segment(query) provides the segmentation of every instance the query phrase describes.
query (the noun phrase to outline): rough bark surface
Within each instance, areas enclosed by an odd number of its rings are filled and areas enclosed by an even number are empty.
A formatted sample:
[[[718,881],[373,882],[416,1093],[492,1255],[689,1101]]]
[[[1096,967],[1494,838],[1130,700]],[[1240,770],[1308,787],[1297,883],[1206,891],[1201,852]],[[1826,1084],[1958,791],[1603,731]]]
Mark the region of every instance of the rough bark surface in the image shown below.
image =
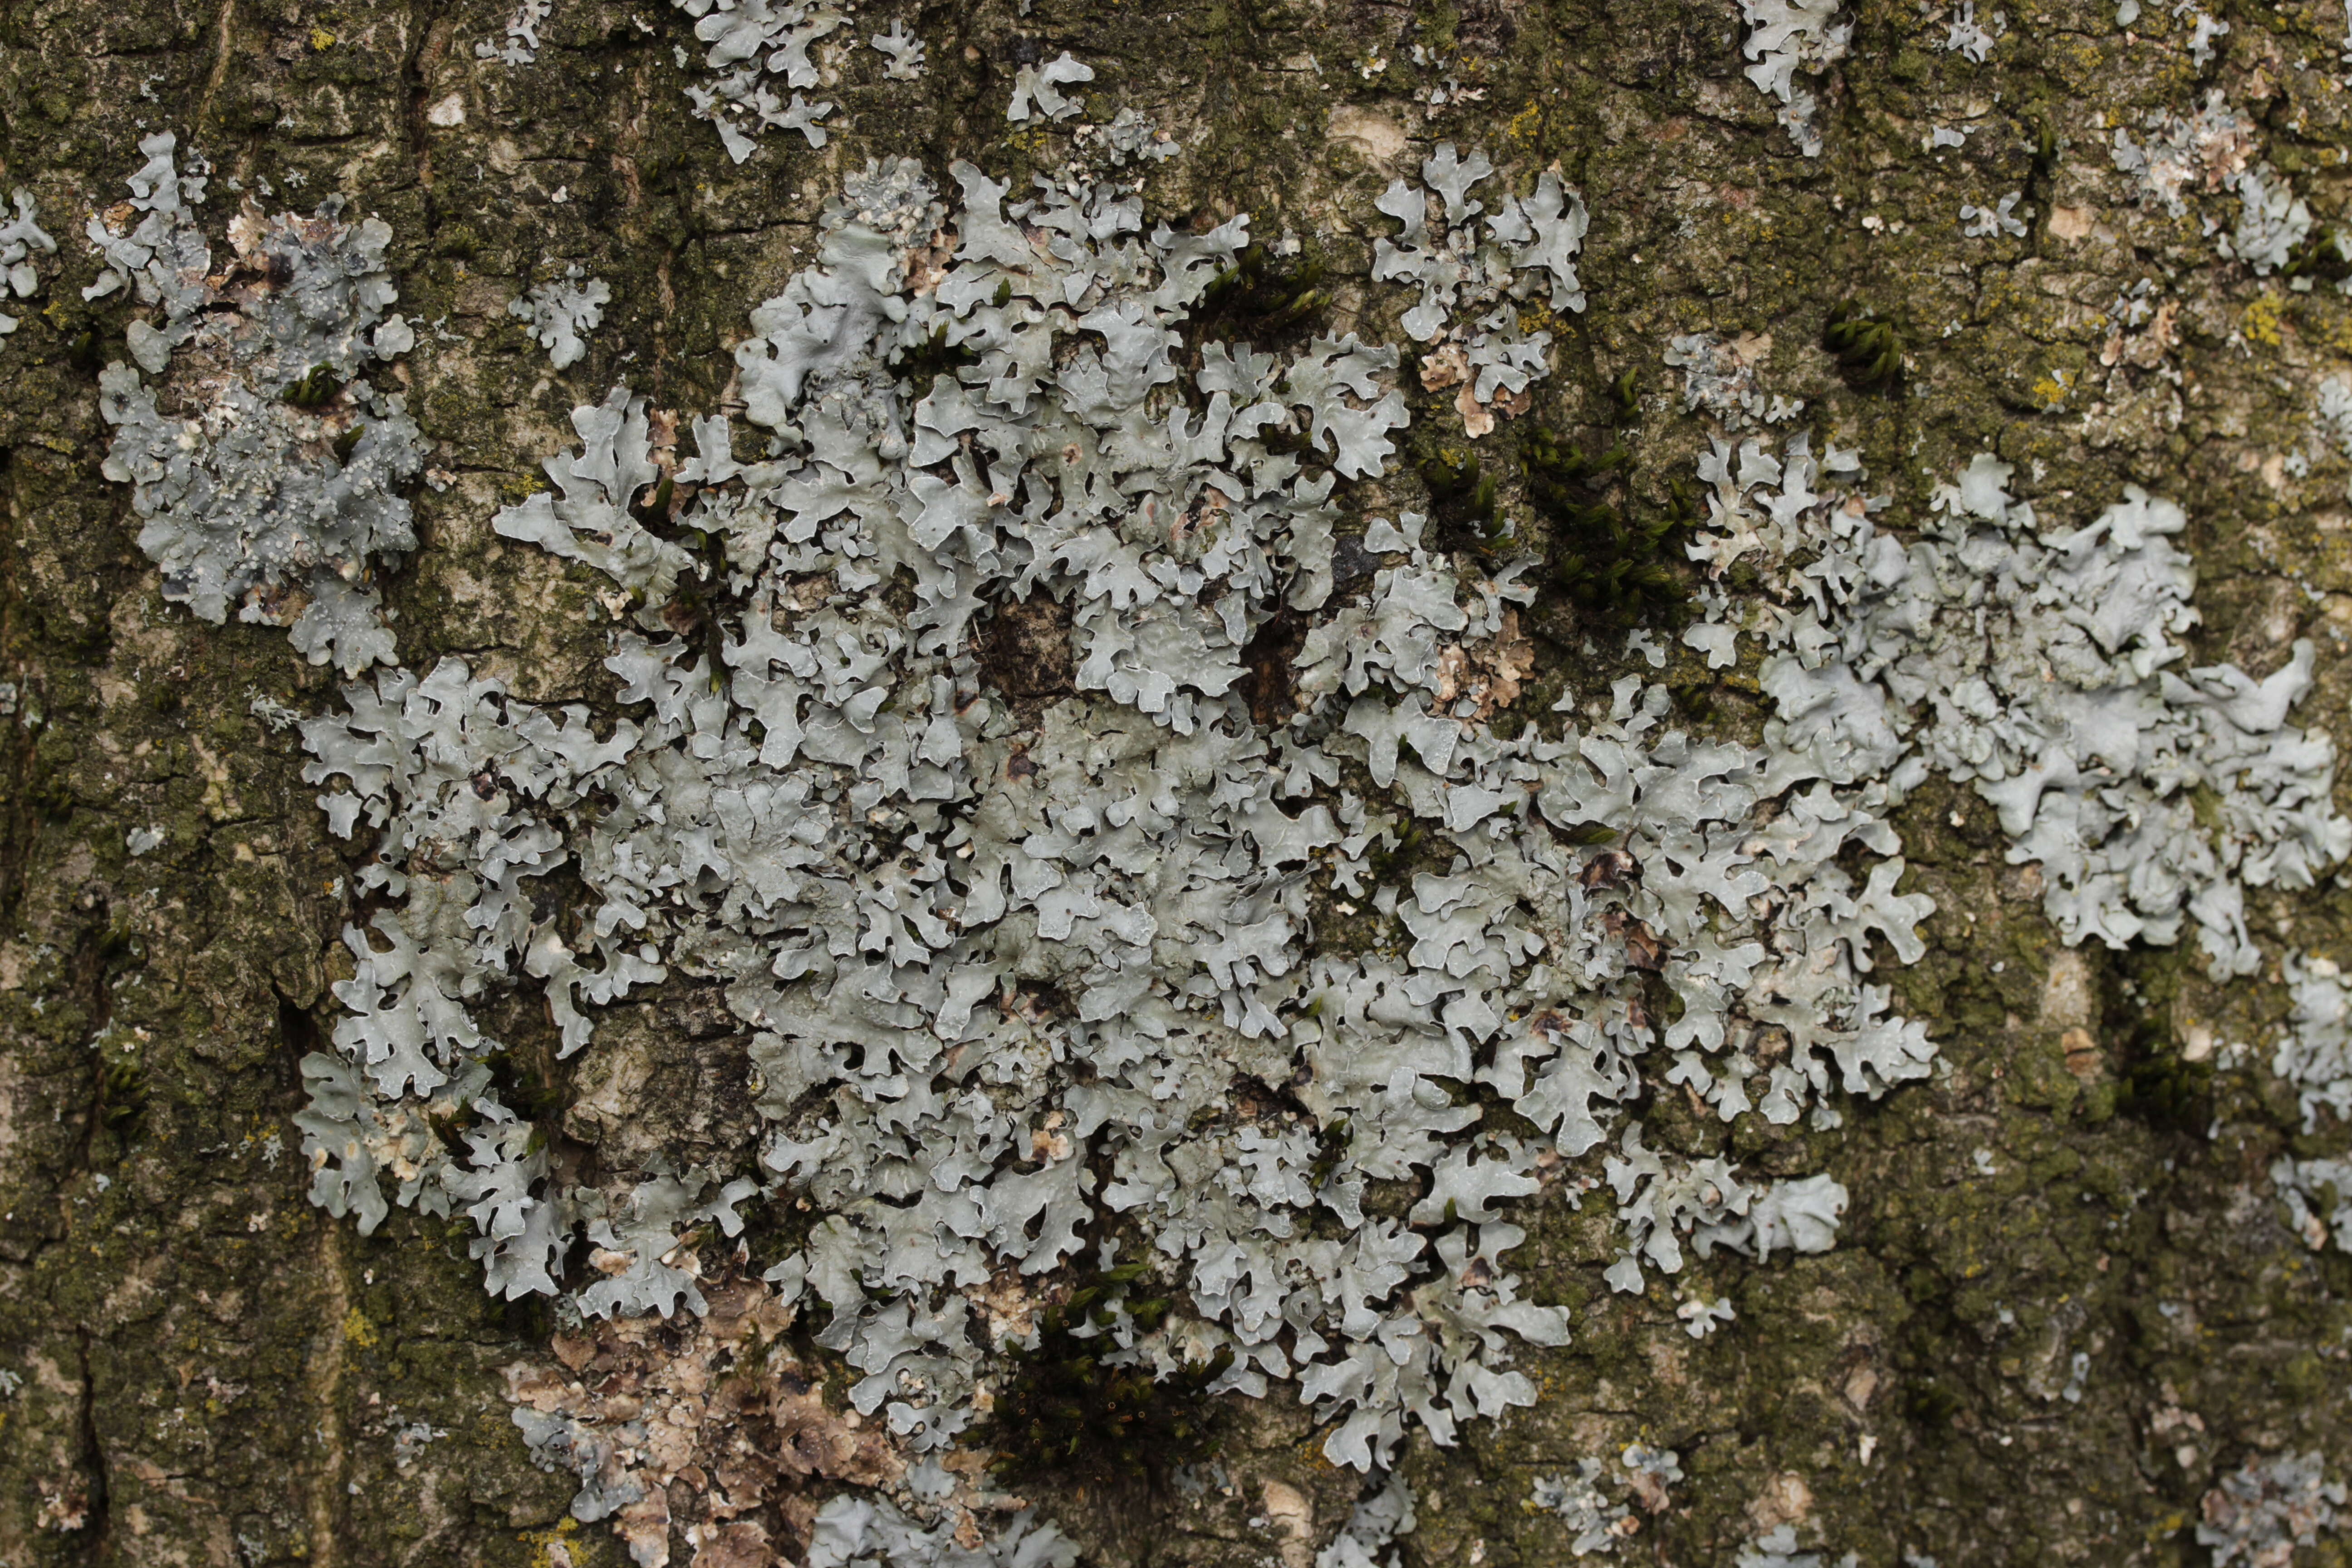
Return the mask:
[[[2013,0],[1989,62],[1938,47],[1954,16],[1859,0],[1849,57],[1812,81],[1825,152],[1801,157],[1742,68],[1743,17],[1731,0],[1387,5],[1243,0],[900,8],[929,49],[924,80],[884,83],[871,50],[842,63],[828,145],[777,135],[738,166],[683,97],[693,21],[656,0],[555,0],[530,65],[478,56],[509,20],[501,0],[317,5],[302,0],[16,0],[0,9],[0,155],[60,244],[0,356],[0,669],[19,693],[0,731],[0,1561],[9,1564],[623,1563],[618,1537],[566,1517],[575,1479],[535,1468],[510,1417],[509,1366],[629,1375],[630,1343],[563,1335],[544,1310],[488,1300],[457,1223],[399,1212],[365,1240],[306,1202],[297,1061],[331,1030],[351,863],[313,805],[298,741],[252,715],[256,695],[318,712],[339,688],[268,626],[203,625],[162,598],[123,487],[103,479],[96,368],[122,354],[123,296],[91,300],[84,219],[119,199],[142,133],[167,127],[279,211],[336,194],[391,224],[394,275],[423,342],[400,372],[445,486],[415,494],[422,548],[385,585],[404,660],[459,650],[520,692],[610,704],[600,616],[585,576],[500,542],[488,521],[568,439],[568,413],[624,378],[659,409],[719,406],[748,310],[782,286],[843,170],[886,153],[1023,177],[1045,142],[1003,115],[1014,71],[1067,48],[1094,68],[1089,114],[1135,106],[1185,148],[1152,177],[1147,211],[1180,220],[1248,211],[1320,240],[1340,326],[1392,320],[1402,296],[1369,279],[1377,193],[1444,138],[1528,172],[1556,163],[1591,205],[1586,289],[1537,411],[1557,427],[1601,432],[1625,372],[1646,401],[1633,485],[1661,501],[1706,439],[1661,354],[1677,333],[1756,334],[1769,382],[1865,454],[1899,525],[1978,450],[2031,469],[2039,498],[2158,488],[2188,508],[2200,577],[2196,658],[2267,673],[2304,635],[2323,651],[2301,721],[2346,738],[2352,590],[2341,460],[2292,473],[2317,376],[2352,364],[2352,300],[2222,259],[2195,225],[2127,205],[2111,136],[2222,87],[2326,226],[2350,195],[2337,0],[2214,5],[2229,29],[2196,64],[2186,17],[2152,5],[2126,30],[2108,0]],[[1824,1132],[1717,1124],[1662,1095],[1649,1135],[1797,1173],[1833,1166],[1853,1202],[1835,1250],[1759,1268],[1720,1259],[1633,1296],[1610,1292],[1607,1196],[1527,1205],[1521,1273],[1576,1320],[1569,1346],[1523,1355],[1541,1402],[1403,1462],[1420,1501],[1407,1562],[1507,1567],[1565,1560],[1562,1521],[1527,1504],[1532,1480],[1636,1440],[1675,1451],[1686,1474],[1613,1550],[1624,1561],[1725,1564],[1776,1523],[1862,1563],[2203,1563],[2193,1530],[2216,1486],[2251,1459],[2317,1449],[2336,1478],[2352,1459],[2345,1384],[2352,1258],[2291,1235],[2266,1173],[2281,1152],[2322,1152],[2266,1059],[2287,1007],[2276,957],[2352,938],[2339,886],[2252,899],[2263,973],[2217,985],[2188,949],[2063,947],[1986,804],[1939,781],[1900,811],[1910,880],[1937,900],[1923,962],[1885,972],[1948,1066]],[[514,1087],[579,1170],[740,1155],[751,1122],[741,1030],[715,996],[681,981],[607,1011],[593,1047],[565,1064],[535,997],[501,1004]],[[1218,1485],[1131,1495],[1037,1483],[1028,1494],[1104,1563],[1309,1564],[1358,1497],[1295,1403],[1230,1400]],[[790,1561],[816,1501],[872,1467],[826,1355],[783,1327],[793,1386],[740,1422],[788,1464],[763,1554],[677,1538],[670,1562]],[[557,374],[506,306],[569,261],[612,284],[585,359]],[[1820,342],[1831,310],[1858,300],[1904,323],[1909,367],[1894,393],[1851,387]],[[1760,721],[1752,672],[1713,672],[1680,648],[1666,679],[1740,733]],[[1008,620],[996,636],[1015,703],[1054,697],[1053,626]],[[1538,606],[1531,690],[1590,684],[1573,610]],[[2109,301],[2152,275],[2168,300],[2159,336],[2121,340]],[[2014,192],[2026,232],[1965,238],[1957,208]],[[1699,1287],[1738,1316],[1703,1341],[1685,1334],[1671,1286]],[[1358,514],[1420,503],[1403,462],[1349,498]],[[1966,146],[1922,152],[1932,126],[1967,118]],[[2326,1531],[2295,1562],[2340,1560]]]

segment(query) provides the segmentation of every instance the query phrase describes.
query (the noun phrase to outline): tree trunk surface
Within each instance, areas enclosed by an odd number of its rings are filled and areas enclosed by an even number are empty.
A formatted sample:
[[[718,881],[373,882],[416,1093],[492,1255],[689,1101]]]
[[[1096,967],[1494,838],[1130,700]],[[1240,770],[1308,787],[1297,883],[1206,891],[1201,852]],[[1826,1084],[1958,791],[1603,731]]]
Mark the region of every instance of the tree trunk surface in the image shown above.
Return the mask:
[[[218,269],[240,209],[380,221],[414,346],[368,372],[417,426],[421,468],[395,485],[414,526],[373,577],[401,665],[421,674],[449,655],[530,699],[643,718],[604,662],[637,608],[586,563],[566,563],[492,527],[547,489],[541,465],[581,439],[572,416],[624,384],[674,437],[698,416],[736,414],[752,310],[815,261],[827,203],[870,158],[916,160],[952,207],[959,159],[1013,186],[1061,174],[1081,126],[1133,109],[1177,150],[1138,174],[1143,223],[1195,236],[1241,213],[1322,268],[1284,274],[1313,332],[1411,350],[1380,382],[1414,425],[1334,495],[1344,556],[1373,519],[1432,513],[1432,558],[1469,581],[1499,569],[1474,483],[1446,494],[1448,451],[1482,452],[1532,556],[1495,733],[1604,714],[1622,679],[1657,680],[1674,725],[1748,746],[1777,719],[1751,637],[1720,667],[1679,635],[1707,594],[1752,590],[1685,556],[1708,517],[1699,464],[1800,430],[1860,453],[1877,527],[1904,541],[1954,510],[1937,495],[1979,453],[2051,537],[2083,529],[2127,487],[2179,504],[2197,624],[2175,623],[2181,671],[2233,664],[2259,680],[2316,645],[2294,721],[2314,744],[2347,732],[2346,451],[2323,383],[2352,370],[2352,306],[2331,244],[2347,176],[2346,20],[2339,4],[2009,2],[2005,11],[1857,0],[1843,12],[1734,1],[872,5],[814,49],[822,146],[770,130],[741,163],[692,102],[718,29],[657,0],[14,0],[0,12],[4,184],[32,196],[43,249],[0,345],[0,1563],[491,1563],[808,1561],[819,1510],[837,1494],[911,1509],[915,1455],[847,1390],[859,1375],[758,1274],[809,1234],[790,1190],[740,1205],[741,1237],[704,1224],[688,1245],[708,1310],[582,1318],[575,1302],[488,1293],[465,1215],[400,1206],[366,1235],[311,1201],[305,1058],[332,1056],[355,950],[342,939],[388,905],[318,802],[342,788],[284,718],[341,713],[347,679],[273,625],[205,619],[143,546],[100,404],[163,315],[133,287],[89,296],[154,133],[211,188],[192,216]],[[2194,921],[2073,944],[2049,911],[2044,868],[1980,792],[1933,771],[1881,813],[1898,838],[1918,931],[1873,938],[1889,1014],[1924,1023],[1931,1068],[1836,1115],[1722,1122],[1654,1047],[1641,1103],[1499,1209],[1527,1237],[1509,1256],[1526,1300],[1565,1310],[1566,1343],[1508,1342],[1533,1402],[1464,1421],[1448,1446],[1413,1421],[1388,1467],[1411,1485],[1414,1527],[1336,1541],[1384,1480],[1327,1455],[1331,1426],[1279,1379],[1202,1401],[1215,1451],[1135,1480],[1100,1479],[1076,1456],[1005,1484],[1100,1563],[2339,1562],[2332,1488],[2352,1468],[2352,1262],[2279,1163],[2343,1153],[2273,1056],[2314,956],[2352,959],[2329,855],[2310,885],[2240,876],[2253,962],[2215,979]],[[565,1055],[560,1021],[520,969],[467,1001],[531,1142],[582,1188],[667,1171],[775,1181],[752,1067],[753,1027],[718,984],[672,963],[667,978],[583,1004],[593,1038]],[[1548,169],[1581,196],[1580,310],[1514,296],[1547,370],[1496,417],[1399,324],[1412,285],[1377,277],[1384,193],[1444,143],[1524,197]],[[1637,1109],[1653,1146],[1788,1180],[1827,1171],[1847,1194],[1832,1247],[1750,1260],[1720,1249],[1614,1289],[1627,1197],[1603,1166]],[[1595,482],[1597,504],[1679,520],[1655,607],[1633,606],[1664,657],[1622,654],[1624,608],[1559,586],[1575,576],[1518,463],[1539,426],[1631,466]],[[1075,688],[1067,614],[1032,597],[972,630],[1016,738]],[[650,1484],[602,1513],[517,1411],[635,1410]],[[536,285],[603,280],[602,318],[562,367],[509,306]],[[1752,69],[1780,17],[1852,30],[1784,73],[1786,103]],[[1257,627],[1244,692],[1278,709],[1306,625]],[[1308,872],[1318,919],[1301,952],[1344,954],[1387,940]],[[1063,83],[1069,118],[1007,104],[1035,67],[1071,55],[1092,79]],[[903,23],[923,72],[898,79],[868,37]],[[1598,1529],[1561,1500],[1595,1459]],[[1014,1279],[1040,1300],[1074,1286],[1072,1266]],[[2212,785],[2180,785],[2209,826],[2226,804]],[[599,1278],[589,1242],[567,1255],[570,1288]],[[550,874],[534,919],[584,896]]]

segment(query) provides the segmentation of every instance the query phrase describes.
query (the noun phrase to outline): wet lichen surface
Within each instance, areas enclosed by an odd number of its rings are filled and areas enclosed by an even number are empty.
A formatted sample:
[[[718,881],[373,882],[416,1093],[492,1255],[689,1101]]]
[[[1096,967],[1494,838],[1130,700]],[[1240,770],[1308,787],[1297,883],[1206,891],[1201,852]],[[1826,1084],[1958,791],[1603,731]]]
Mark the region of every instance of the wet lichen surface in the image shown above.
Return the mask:
[[[1657,731],[1766,750],[1787,700],[1754,625],[1706,638],[1835,548],[1829,534],[1714,560],[1716,441],[1853,453],[1878,534],[1910,545],[1969,518],[2006,538],[2073,532],[2126,501],[2126,486],[2177,505],[2199,616],[2176,669],[2234,665],[2257,680],[2315,646],[2291,725],[2345,736],[2352,304],[2338,290],[2346,17],[2334,5],[1922,11],[1856,6],[867,7],[770,71],[778,118],[740,163],[710,118],[750,123],[712,89],[696,16],[655,5],[22,7],[0,20],[5,182],[36,202],[5,338],[5,570],[0,570],[0,1557],[10,1563],[1053,1561],[1045,1526],[1105,1563],[2325,1563],[2351,1466],[2343,1406],[2348,1259],[2334,1240],[2345,1155],[2325,1021],[2343,891],[2233,872],[2243,927],[2176,912],[2116,948],[2066,912],[2056,855],[2018,859],[1995,802],[1930,771],[1881,814],[1900,844],[1899,899],[1933,900],[1902,934],[1864,931],[1885,1016],[1925,1025],[1924,1070],[1873,1096],[1833,1084],[1839,1114],[1725,1119],[1719,1076],[1648,1079],[1584,1156],[1554,1160],[1538,1190],[1434,1203],[1427,1164],[1371,1177],[1364,1224],[1435,1239],[1486,1205],[1524,1233],[1506,1268],[1521,1299],[1558,1311],[1566,1342],[1507,1342],[1533,1402],[1461,1421],[1452,1447],[1410,1425],[1390,1474],[1333,1462],[1340,1423],[1276,1378],[1265,1395],[1198,1393],[1214,1346],[1170,1354],[1158,1405],[1072,1326],[1101,1314],[1162,1334],[1198,1313],[1144,1237],[1098,1212],[1078,1232],[1087,1250],[965,1285],[982,1333],[1037,1329],[1055,1361],[992,1397],[1040,1439],[992,1468],[989,1410],[946,1448],[910,1452],[833,1331],[856,1303],[798,1288],[825,1208],[776,1182],[761,1138],[792,1109],[723,981],[676,969],[581,1014],[584,1045],[538,984],[486,985],[471,1026],[494,1045],[465,1101],[418,1118],[419,1146],[463,1152],[495,1100],[541,1182],[622,1194],[658,1172],[777,1188],[683,1221],[666,1266],[704,1306],[595,1316],[530,1290],[487,1293],[463,1205],[446,1216],[393,1204],[363,1236],[312,1203],[305,1115],[360,955],[341,937],[398,900],[366,873],[373,834],[340,837],[299,721],[347,711],[340,643],[311,664],[281,627],[305,605],[265,582],[257,620],[213,622],[143,550],[133,485],[105,468],[125,423],[101,409],[108,364],[135,367],[182,408],[199,351],[131,284],[84,298],[108,264],[88,226],[127,234],[142,140],[172,132],[212,188],[194,209],[219,294],[201,318],[224,333],[278,285],[238,210],[377,220],[413,344],[289,374],[268,415],[305,473],[354,467],[395,395],[423,451],[383,482],[414,529],[337,578],[377,596],[399,663],[420,677],[446,658],[601,739],[651,723],[607,664],[616,629],[720,651],[740,634],[745,590],[676,589],[559,558],[496,521],[551,492],[541,464],[593,444],[573,417],[625,383],[667,469],[698,416],[736,420],[735,458],[755,461],[737,349],[754,310],[817,263],[825,208],[870,161],[911,159],[952,203],[962,160],[1018,193],[1122,110],[1177,150],[1140,166],[1139,224],[1189,238],[1245,215],[1265,250],[1213,267],[1171,356],[1189,384],[1206,343],[1244,340],[1290,363],[1352,334],[1398,350],[1396,449],[1332,473],[1348,438],[1321,445],[1335,607],[1425,566],[1491,582],[1526,557],[1520,602],[1494,601],[1425,688],[1498,734],[1591,731],[1659,689]],[[1465,310],[1419,332],[1420,276],[1381,259],[1399,181],[1436,213],[1458,163],[1534,205],[1543,174],[1581,199],[1580,310],[1532,286],[1492,328]],[[1714,1158],[1753,1187],[1832,1176],[1846,1196],[1831,1246],[1760,1260],[1719,1248],[1621,1285],[1633,1191],[1602,1174],[1627,1123],[1685,1168]],[[1003,732],[975,742],[1009,778],[1096,723],[1071,601],[1007,593],[973,624],[973,680],[1006,710]],[[1402,952],[1417,939],[1372,889],[1447,877],[1454,849],[1435,824],[1364,852],[1361,893],[1317,861],[1298,881],[1317,958]],[[1365,1160],[1374,1125],[1316,1102],[1289,1044],[1265,1047],[1220,1093],[1223,1116],[1294,1139],[1313,1188]],[[1233,640],[1230,692],[1270,732],[1318,702],[1314,608],[1271,612]],[[1622,824],[1564,813],[1545,830],[1598,908],[1659,868],[1621,868]],[[619,498],[693,586],[720,534],[696,537],[683,496]],[[1448,1081],[1477,1129],[1549,1149],[1552,1132],[1482,1076]],[[1177,1459],[1056,1471],[1035,1449],[1181,1432]],[[1684,1005],[1635,922],[1613,984],[1666,1028]],[[1045,1037],[1083,1005],[1069,977],[1032,976],[1005,1014]],[[624,1232],[555,1249],[565,1286],[627,1280]],[[2242,775],[2180,783],[2193,832],[2223,836]],[[1990,453],[2011,470],[1998,516],[1936,503]],[[570,1434],[635,1433],[583,1507]],[[1375,748],[1313,784],[1397,809]],[[532,921],[594,906],[565,868],[530,883]],[[951,343],[899,363],[923,387],[962,368]],[[913,574],[871,588],[877,617],[910,613]],[[1877,600],[1822,613],[1841,630],[1889,624]],[[1885,853],[1856,842],[1838,868],[1858,890]]]

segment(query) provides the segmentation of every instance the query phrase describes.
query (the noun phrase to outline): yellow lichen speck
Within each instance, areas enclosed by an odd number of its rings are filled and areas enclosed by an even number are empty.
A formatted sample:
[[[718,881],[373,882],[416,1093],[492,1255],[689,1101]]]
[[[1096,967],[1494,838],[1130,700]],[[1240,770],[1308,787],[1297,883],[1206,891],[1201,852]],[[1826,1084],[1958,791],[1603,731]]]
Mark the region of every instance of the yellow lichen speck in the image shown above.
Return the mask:
[[[570,1542],[578,1530],[577,1521],[566,1516],[550,1529],[523,1532],[517,1539],[530,1550],[529,1568],[570,1568],[572,1560]]]
[[[2248,304],[2242,317],[2242,332],[2248,342],[2276,349],[2282,345],[2282,302],[2277,295],[2266,293]]]

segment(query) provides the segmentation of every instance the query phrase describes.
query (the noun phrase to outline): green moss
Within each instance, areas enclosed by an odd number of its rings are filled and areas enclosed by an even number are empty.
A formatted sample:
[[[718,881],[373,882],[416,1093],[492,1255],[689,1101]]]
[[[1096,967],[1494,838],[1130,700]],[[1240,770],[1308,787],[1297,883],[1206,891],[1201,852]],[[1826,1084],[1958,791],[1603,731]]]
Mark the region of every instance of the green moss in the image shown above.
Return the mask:
[[[1822,347],[1830,353],[1849,384],[1867,391],[1892,391],[1903,380],[1906,346],[1903,332],[1892,319],[1848,300],[1833,309],[1828,316],[1822,337]]]
[[[1211,341],[1240,342],[1265,351],[1313,332],[1327,315],[1331,295],[1326,284],[1328,268],[1319,246],[1306,245],[1294,256],[1276,256],[1262,241],[1251,244],[1213,280],[1184,324],[1184,334],[1192,345]]]
[[[1529,431],[1520,452],[1531,500],[1550,536],[1546,572],[1550,586],[1594,623],[1619,630],[1643,620],[1679,621],[1686,611],[1690,591],[1677,560],[1681,546],[1697,520],[1697,511],[1677,483],[1672,507],[1644,514],[1629,497],[1605,500],[1630,464],[1630,452],[1621,444],[1592,458],[1559,436],[1540,429]]]
[[[1148,1268],[1139,1262],[1081,1276],[1065,1300],[1046,1307],[1038,1316],[1034,1348],[1015,1347],[986,1435],[997,1452],[996,1468],[1012,1483],[1048,1477],[1066,1482],[1163,1487],[1174,1469],[1214,1452],[1213,1409],[1202,1392],[1234,1364],[1231,1348],[1221,1348],[1210,1363],[1187,1364],[1164,1380],[1154,1380],[1149,1365],[1114,1364],[1117,1341],[1107,1332],[1122,1309],[1139,1331],[1150,1332],[1163,1323],[1173,1300],[1166,1293],[1138,1298]]]
[[[1517,532],[1502,511],[1498,486],[1494,477],[1486,473],[1480,460],[1463,445],[1435,436],[1418,438],[1416,471],[1430,491],[1432,513],[1439,524],[1442,539],[1491,556],[1507,552],[1518,543]]]

